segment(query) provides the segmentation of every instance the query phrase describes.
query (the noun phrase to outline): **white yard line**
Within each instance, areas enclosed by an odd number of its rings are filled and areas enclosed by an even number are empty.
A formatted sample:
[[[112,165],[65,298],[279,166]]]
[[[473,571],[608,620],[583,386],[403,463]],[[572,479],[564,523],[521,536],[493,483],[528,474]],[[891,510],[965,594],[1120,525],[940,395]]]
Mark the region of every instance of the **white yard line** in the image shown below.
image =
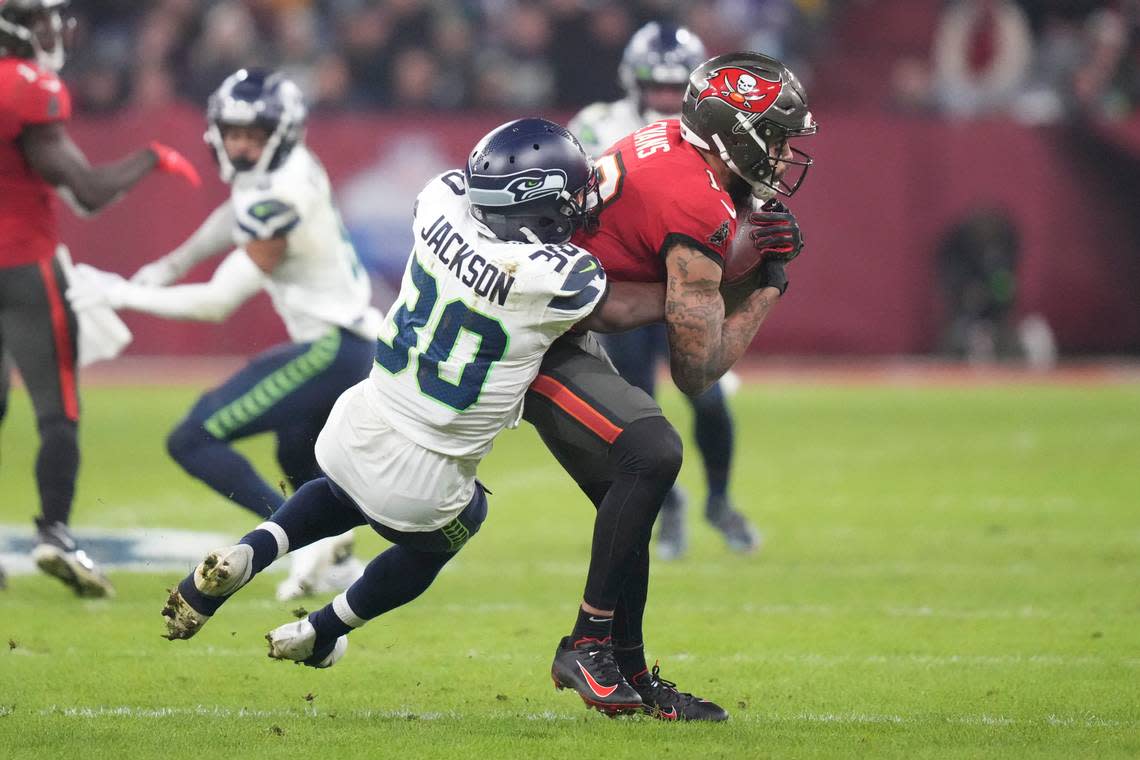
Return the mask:
[[[947,667],[1026,667],[1046,668],[1101,667],[1140,669],[1140,659],[1104,657],[1095,655],[1073,656],[1046,654],[1003,654],[997,655],[975,654],[830,654],[803,652],[708,655],[683,651],[655,653],[666,662],[680,662],[763,665],[784,664],[816,668],[829,668],[850,666],[942,668]],[[251,643],[247,647],[185,644],[175,643],[162,655],[171,659],[229,657],[264,659],[264,646]],[[473,648],[466,651],[467,657],[483,661],[506,662],[531,662],[534,656],[525,652],[515,654],[499,650],[486,651]],[[22,646],[5,653],[9,656],[36,657],[43,656],[89,658],[91,652],[73,647],[51,652],[34,652]],[[120,649],[114,653],[118,658],[141,659],[154,656],[153,650]],[[387,648],[375,648],[364,645],[354,651],[355,658],[386,657]]]
[[[478,712],[467,715],[456,711],[418,712],[406,708],[387,710],[342,710],[311,707],[263,710],[201,705],[186,707],[90,706],[52,706],[35,711],[38,716],[95,720],[122,718],[149,720],[176,719],[195,717],[227,719],[272,719],[323,718],[334,716],[339,719],[452,721],[497,719],[504,720],[522,719],[536,721],[579,721],[581,715],[549,711],[520,713],[508,711]],[[1100,718],[1092,714],[1074,715],[1051,714],[1038,717],[1019,718],[986,714],[957,714],[926,716],[848,712],[753,713],[737,710],[732,717],[734,721],[759,724],[771,723],[861,725],[884,724],[906,726],[949,724],[1001,728],[1017,726],[1071,729],[1098,728],[1135,728],[1138,722]],[[20,713],[18,708],[0,707],[0,717]]]

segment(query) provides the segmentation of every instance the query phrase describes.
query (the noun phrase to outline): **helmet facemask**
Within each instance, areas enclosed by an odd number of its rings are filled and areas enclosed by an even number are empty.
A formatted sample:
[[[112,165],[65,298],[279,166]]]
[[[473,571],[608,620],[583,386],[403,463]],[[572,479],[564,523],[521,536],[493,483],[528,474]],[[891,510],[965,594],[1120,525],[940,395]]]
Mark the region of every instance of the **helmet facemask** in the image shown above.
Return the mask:
[[[68,4],[68,0],[44,0],[38,3],[27,3],[25,8],[18,4],[0,14],[0,34],[13,40],[15,44],[6,44],[0,36],[0,49],[5,49],[11,54],[33,59],[41,66],[54,72],[59,72],[65,64],[68,39],[75,25],[75,19],[69,16],[65,18],[62,12]]]
[[[207,114],[209,125],[204,138],[214,151],[222,180],[231,183],[239,172],[266,173],[279,167],[289,155],[295,145],[303,139],[306,111],[300,91],[293,82],[282,77],[272,92],[251,97],[249,93],[237,94],[236,89],[253,76],[262,77],[267,84],[275,74],[253,73],[241,70],[227,79],[210,98]],[[269,136],[258,161],[250,166],[247,162],[231,160],[225,148],[222,129],[227,126],[255,126],[264,129]]]
[[[807,128],[790,130],[760,116],[746,116],[742,113],[736,113],[737,123],[728,135],[716,133],[711,136],[712,148],[726,165],[752,188],[753,195],[766,201],[778,195],[792,196],[800,187],[813,163],[811,156],[788,142],[791,138],[814,134],[816,130],[814,122]],[[792,154],[787,157],[783,151],[786,144]]]

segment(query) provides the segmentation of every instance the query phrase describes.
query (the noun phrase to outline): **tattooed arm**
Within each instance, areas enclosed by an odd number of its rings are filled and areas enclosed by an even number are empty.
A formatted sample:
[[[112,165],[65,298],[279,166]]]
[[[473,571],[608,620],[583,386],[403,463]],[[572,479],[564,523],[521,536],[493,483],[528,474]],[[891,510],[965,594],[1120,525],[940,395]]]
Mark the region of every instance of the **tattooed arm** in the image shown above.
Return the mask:
[[[726,317],[724,301],[720,292],[721,267],[699,250],[683,243],[677,243],[666,252],[667,278],[665,306],[670,349],[672,378],[680,390],[689,395],[696,395],[704,391],[735,363],[749,346],[756,332],[779,297],[779,289],[767,287],[752,292]]]

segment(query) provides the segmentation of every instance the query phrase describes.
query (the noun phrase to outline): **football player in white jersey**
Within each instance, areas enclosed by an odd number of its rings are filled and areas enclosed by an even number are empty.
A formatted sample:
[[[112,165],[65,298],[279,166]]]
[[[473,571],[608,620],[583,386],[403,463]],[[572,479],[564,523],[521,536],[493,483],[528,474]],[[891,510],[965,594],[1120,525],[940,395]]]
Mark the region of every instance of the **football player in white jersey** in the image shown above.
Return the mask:
[[[107,273],[78,281],[68,293],[74,307],[80,310],[101,303],[175,319],[222,321],[247,299],[264,289],[287,328],[291,343],[270,348],[218,387],[204,394],[167,439],[169,453],[187,472],[261,518],[269,517],[284,501],[285,495],[259,475],[231,443],[270,430],[277,436],[277,460],[294,490],[321,474],[312,451],[316,438],[339,394],[368,375],[381,314],[370,305],[371,287],[337,213],[326,171],[302,141],[306,111],[299,88],[282,74],[242,69],[226,79],[209,101],[207,141],[218,159],[221,177],[233,187],[231,195],[182,246],[140,269],[129,282]],[[282,600],[316,592],[344,590],[364,568],[353,556],[350,533],[295,556],[290,576],[277,590]],[[172,285],[198,262],[230,250],[208,283]]]
[[[611,288],[595,257],[567,241],[576,228],[592,223],[591,200],[596,201],[596,173],[579,143],[566,129],[544,119],[528,118],[504,124],[486,135],[471,152],[465,172],[449,171],[430,181],[416,200],[413,224],[415,240],[398,299],[383,322],[371,376],[341,395],[317,441],[316,454],[325,476],[305,484],[272,517],[233,546],[210,553],[173,591],[163,612],[169,639],[191,638],[226,599],[277,558],[315,540],[367,524],[394,544],[371,562],[360,579],[321,610],[269,632],[270,656],[328,668],[344,654],[349,631],[423,593],[442,568],[483,524],[488,502],[475,472],[499,431],[519,424],[525,394],[552,342],[569,330],[621,330],[664,317],[662,284],[620,283]],[[609,696],[614,703],[641,699],[628,685]]]
[[[576,115],[568,125],[592,157],[598,158],[620,139],[650,123],[678,116],[690,72],[707,58],[703,43],[690,30],[667,23],[651,22],[640,28],[631,38],[624,51],[619,76],[628,96],[618,101],[592,103]],[[717,383],[697,397],[685,396],[692,406],[696,441],[705,469],[708,492],[705,513],[708,520],[723,536],[732,550],[748,553],[759,547],[759,533],[727,498],[734,443],[733,422],[722,383]],[[622,377],[654,397],[658,364],[668,358],[665,324],[657,324],[619,334],[603,336],[603,344]],[[673,486],[658,516],[657,553],[663,559],[678,559],[688,547],[685,520],[685,497],[679,486]]]

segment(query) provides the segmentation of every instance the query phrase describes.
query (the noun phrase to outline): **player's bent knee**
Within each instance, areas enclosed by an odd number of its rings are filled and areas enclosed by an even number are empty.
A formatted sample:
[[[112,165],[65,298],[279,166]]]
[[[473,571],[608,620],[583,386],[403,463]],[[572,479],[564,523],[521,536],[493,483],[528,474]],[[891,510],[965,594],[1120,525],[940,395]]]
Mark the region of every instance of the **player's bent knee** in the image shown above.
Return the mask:
[[[188,418],[180,423],[169,435],[166,442],[169,455],[176,461],[181,461],[191,456],[209,441],[215,440],[211,434],[195,420]]]
[[[683,446],[681,438],[674,427],[661,415],[635,421],[626,427],[613,444],[611,455],[616,456],[618,468],[658,479],[668,479],[670,483],[675,479],[680,469],[683,457]]]

